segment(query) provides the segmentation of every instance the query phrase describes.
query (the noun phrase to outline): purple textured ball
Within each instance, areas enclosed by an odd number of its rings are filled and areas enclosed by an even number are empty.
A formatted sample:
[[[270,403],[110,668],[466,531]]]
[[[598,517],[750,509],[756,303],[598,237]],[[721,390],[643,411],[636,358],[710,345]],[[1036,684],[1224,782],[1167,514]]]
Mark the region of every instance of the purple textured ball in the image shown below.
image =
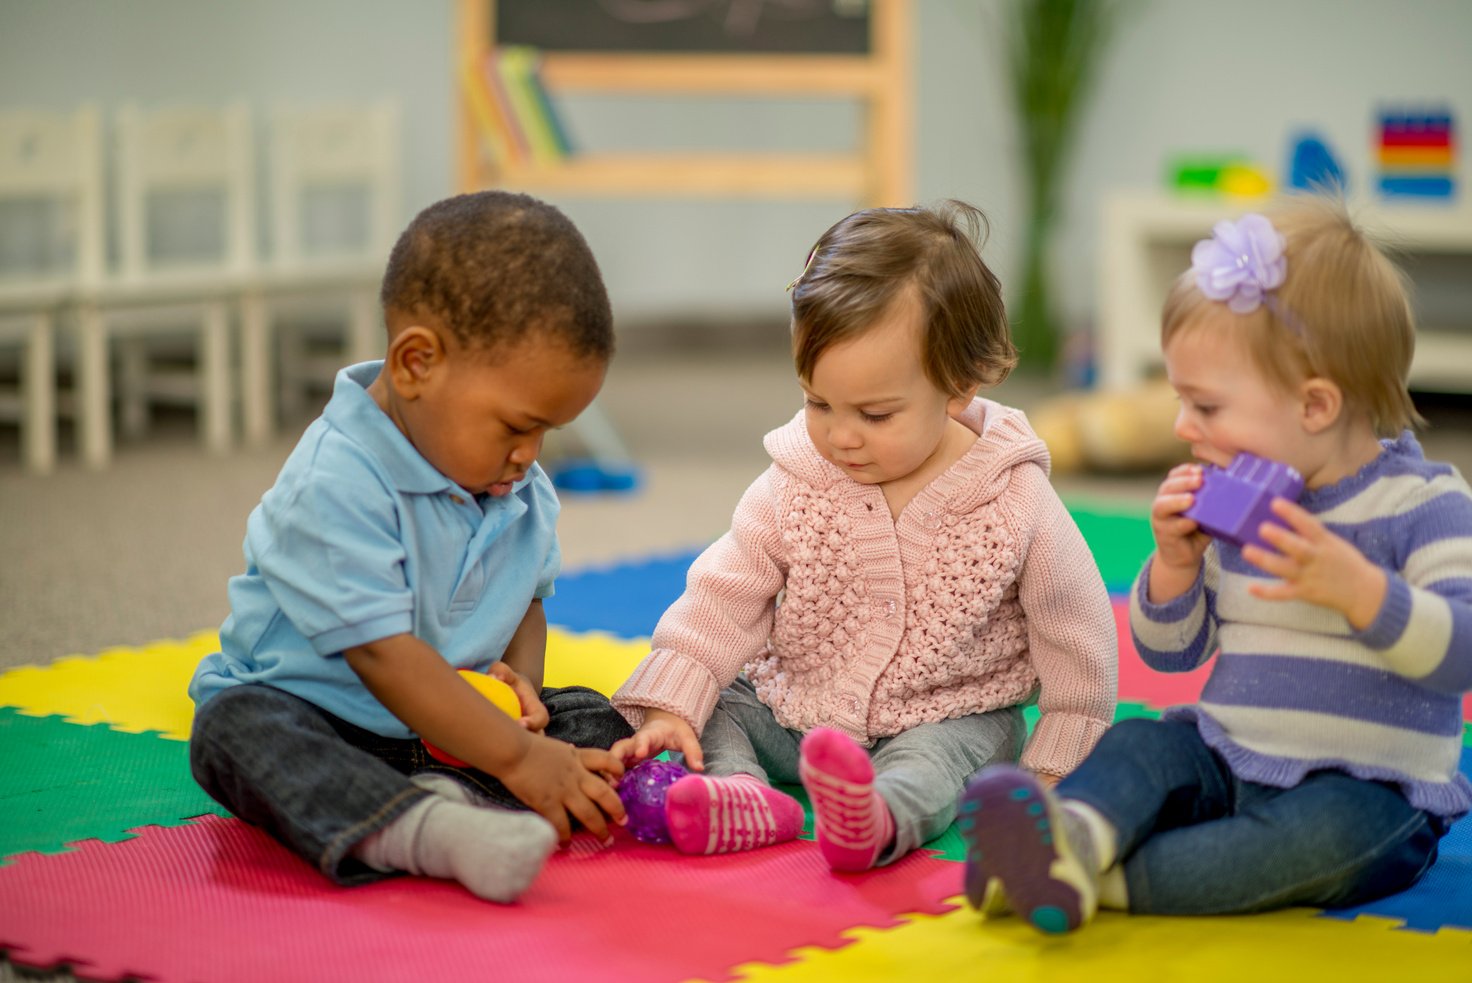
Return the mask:
[[[639,841],[654,844],[668,843],[670,839],[664,809],[667,791],[672,784],[688,773],[683,766],[669,761],[647,760],[628,770],[619,782],[618,793],[628,816],[627,830]]]

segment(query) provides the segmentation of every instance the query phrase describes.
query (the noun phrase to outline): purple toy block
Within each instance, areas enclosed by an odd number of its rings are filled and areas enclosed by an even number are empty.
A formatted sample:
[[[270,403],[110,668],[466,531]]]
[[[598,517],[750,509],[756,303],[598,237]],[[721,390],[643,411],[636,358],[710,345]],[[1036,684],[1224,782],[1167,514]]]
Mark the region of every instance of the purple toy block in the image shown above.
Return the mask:
[[[1296,502],[1303,489],[1303,478],[1294,468],[1244,452],[1236,455],[1227,469],[1207,465],[1204,470],[1202,487],[1195,493],[1194,503],[1182,514],[1197,521],[1201,529],[1210,535],[1240,547],[1250,543],[1271,549],[1256,533],[1265,520],[1283,525],[1270,511],[1271,502],[1277,497]]]

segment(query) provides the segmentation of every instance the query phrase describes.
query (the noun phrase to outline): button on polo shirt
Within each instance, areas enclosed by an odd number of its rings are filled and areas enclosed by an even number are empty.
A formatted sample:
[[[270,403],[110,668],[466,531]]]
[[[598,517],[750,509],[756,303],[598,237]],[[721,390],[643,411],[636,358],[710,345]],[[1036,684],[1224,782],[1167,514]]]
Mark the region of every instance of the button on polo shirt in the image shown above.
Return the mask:
[[[369,361],[340,371],[324,414],[307,429],[272,487],[249,517],[245,542],[246,571],[229,582],[231,613],[221,628],[221,651],[201,662],[189,689],[197,704],[230,685],[264,683],[286,690],[375,733],[403,739],[414,735],[368,692],[340,654],[348,648],[407,631],[432,646],[454,667],[482,670],[500,657],[533,600],[551,595],[561,560],[554,531],[559,506],[549,478],[537,464],[504,497],[474,496],[438,472],[414,448],[367,392],[382,363]]]

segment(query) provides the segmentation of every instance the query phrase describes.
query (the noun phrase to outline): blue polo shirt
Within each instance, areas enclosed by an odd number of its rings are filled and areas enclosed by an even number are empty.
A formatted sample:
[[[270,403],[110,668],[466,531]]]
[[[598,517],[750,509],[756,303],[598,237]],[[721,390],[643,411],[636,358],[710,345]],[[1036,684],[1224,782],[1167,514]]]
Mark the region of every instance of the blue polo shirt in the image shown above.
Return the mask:
[[[188,689],[197,706],[228,686],[260,682],[290,692],[372,732],[395,739],[415,736],[365,688],[341,654],[348,648],[407,631],[431,646],[455,667],[483,670],[500,658],[533,599],[550,596],[561,559],[554,528],[560,507],[550,480],[537,464],[504,497],[474,496],[437,471],[415,449],[365,389],[378,375],[381,362],[366,362],[340,371],[324,414],[309,426],[269,491],[249,517],[244,545],[246,571],[229,582],[230,614],[221,628],[221,651],[202,660]]]

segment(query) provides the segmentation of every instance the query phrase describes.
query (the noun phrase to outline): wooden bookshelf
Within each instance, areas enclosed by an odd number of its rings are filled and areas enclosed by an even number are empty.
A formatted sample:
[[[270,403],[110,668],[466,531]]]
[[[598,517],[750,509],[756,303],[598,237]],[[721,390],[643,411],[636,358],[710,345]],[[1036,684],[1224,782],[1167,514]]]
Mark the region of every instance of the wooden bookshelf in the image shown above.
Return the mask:
[[[856,100],[863,106],[863,136],[851,153],[606,153],[585,150],[554,164],[493,167],[483,157],[475,122],[459,85],[456,159],[458,188],[509,187],[536,193],[584,194],[609,197],[642,195],[753,198],[839,198],[867,206],[912,204],[912,0],[870,0],[870,51],[857,55],[645,52],[613,53],[544,51],[541,74],[548,92],[647,95],[828,98]],[[494,44],[495,0],[458,0],[456,68],[483,64]]]

